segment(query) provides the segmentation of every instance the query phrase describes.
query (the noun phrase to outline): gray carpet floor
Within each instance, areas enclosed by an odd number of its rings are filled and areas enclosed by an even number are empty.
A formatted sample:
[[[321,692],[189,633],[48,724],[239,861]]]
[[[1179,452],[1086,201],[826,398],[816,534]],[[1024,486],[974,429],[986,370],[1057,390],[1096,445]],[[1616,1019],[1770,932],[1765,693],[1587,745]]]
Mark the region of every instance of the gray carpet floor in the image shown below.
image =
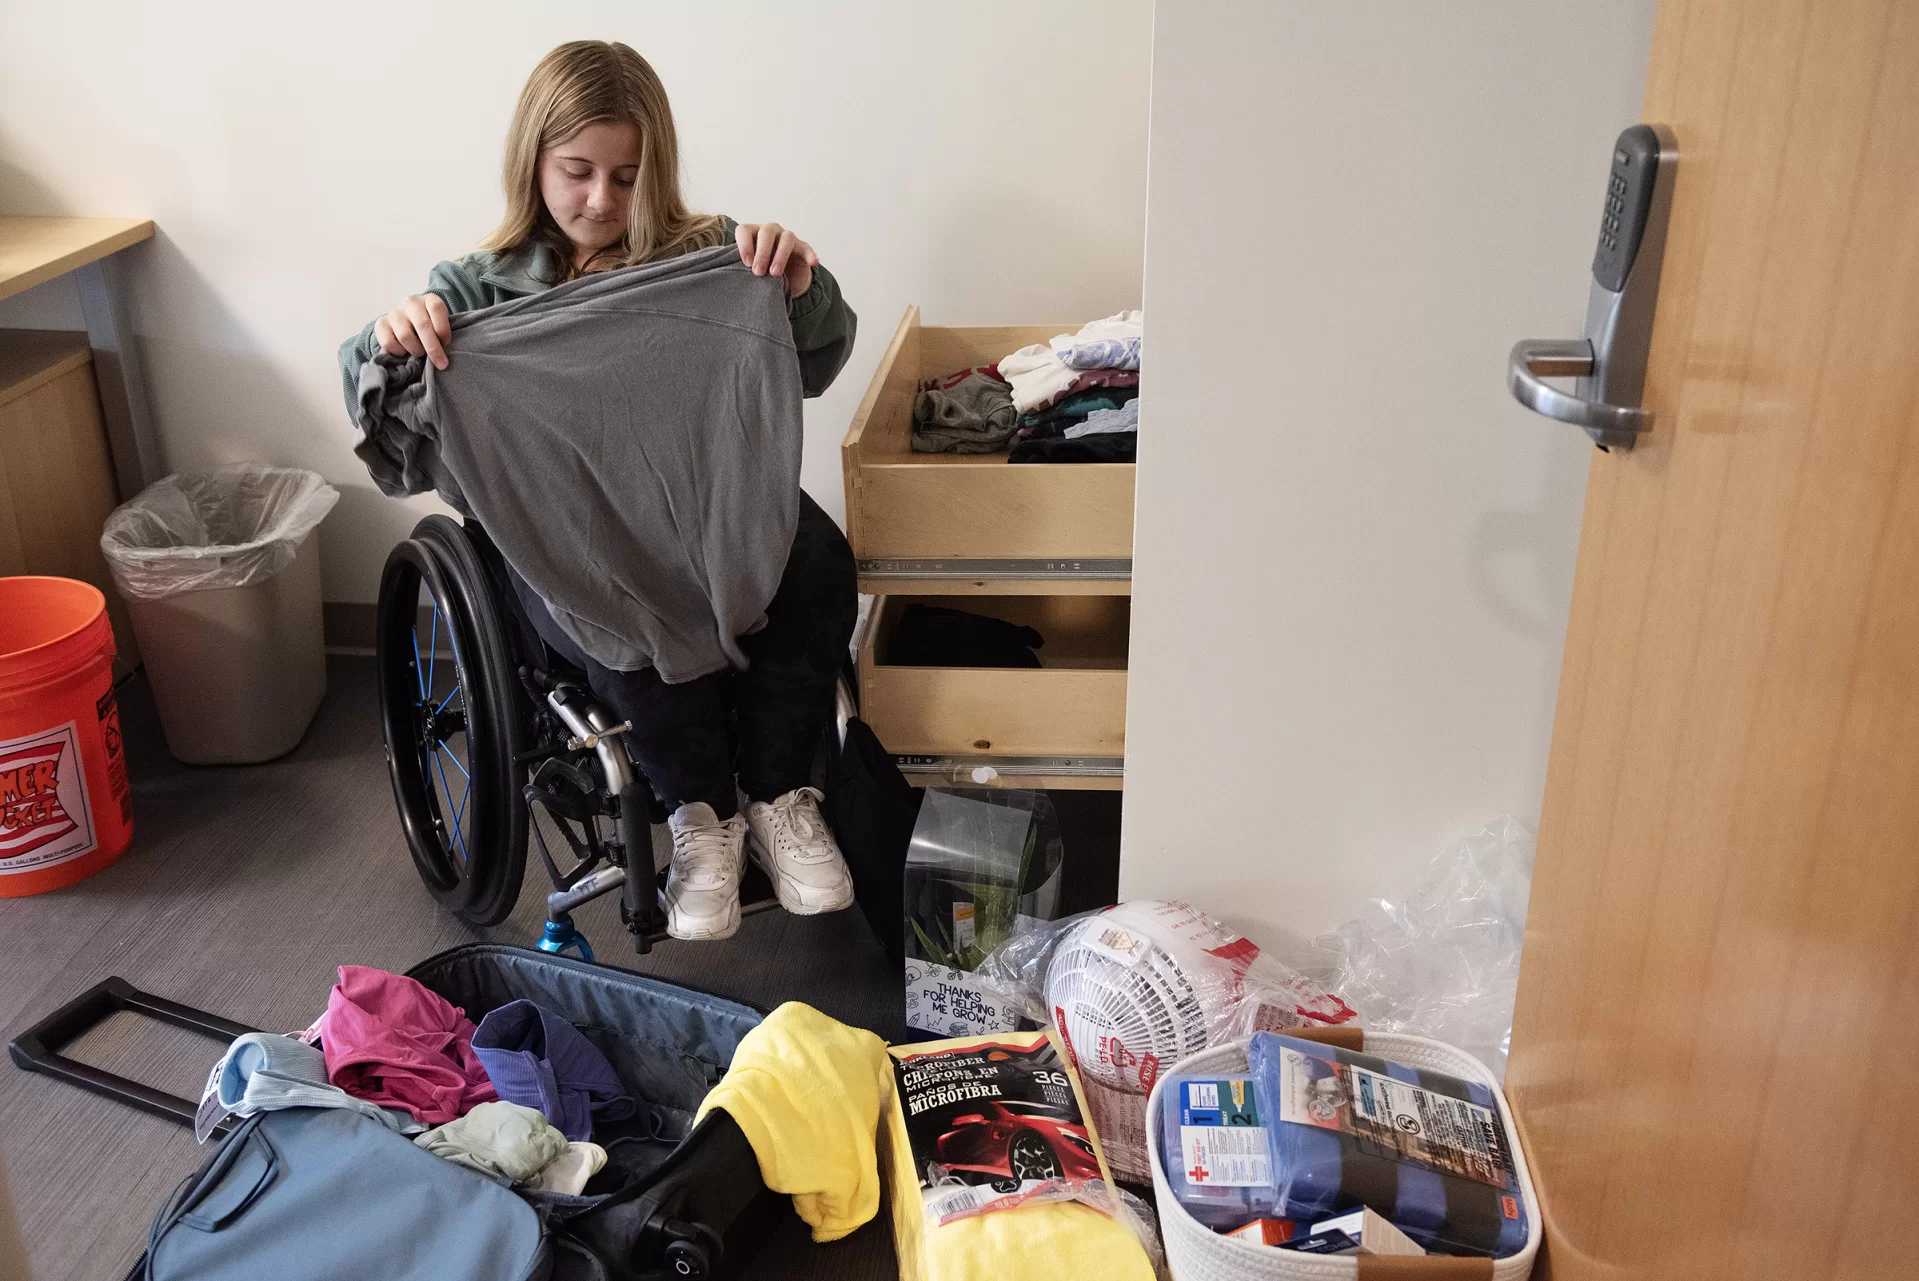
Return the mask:
[[[143,677],[119,692],[135,798],[136,841],[120,863],[73,887],[24,899],[0,899],[0,1027],[17,1032],[106,976],[119,975],[147,991],[273,1031],[303,1028],[323,1010],[336,965],[354,963],[400,971],[443,948],[481,939],[528,945],[538,936],[546,884],[535,859],[514,916],[498,928],[476,931],[440,909],[419,883],[401,841],[380,746],[371,659],[330,658],[330,694],[300,747],[283,759],[255,767],[188,768],[167,757]],[[185,1127],[8,1065],[0,1066],[0,1149],[36,1281],[118,1281],[139,1253],[154,1209],[204,1156]],[[895,1041],[903,1036],[899,980],[856,911],[803,919],[775,911],[747,918],[738,936],[724,943],[669,943],[635,958],[610,898],[575,914],[603,961],[770,1008],[793,998]],[[71,1056],[195,1099],[220,1048],[202,1037],[122,1013],[72,1047]],[[816,1246],[792,1217],[761,1250],[746,1275],[757,1278],[897,1276],[884,1208],[876,1221],[842,1242]]]

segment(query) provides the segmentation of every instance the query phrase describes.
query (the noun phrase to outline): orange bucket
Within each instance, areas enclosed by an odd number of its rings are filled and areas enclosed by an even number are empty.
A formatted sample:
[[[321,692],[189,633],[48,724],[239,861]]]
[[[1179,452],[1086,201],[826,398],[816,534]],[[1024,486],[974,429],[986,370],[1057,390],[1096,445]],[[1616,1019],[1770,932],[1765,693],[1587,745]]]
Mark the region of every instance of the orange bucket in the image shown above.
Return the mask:
[[[74,883],[112,863],[127,849],[132,836],[132,803],[112,682],[115,645],[102,593],[87,583],[53,577],[0,577],[0,897],[26,896]]]

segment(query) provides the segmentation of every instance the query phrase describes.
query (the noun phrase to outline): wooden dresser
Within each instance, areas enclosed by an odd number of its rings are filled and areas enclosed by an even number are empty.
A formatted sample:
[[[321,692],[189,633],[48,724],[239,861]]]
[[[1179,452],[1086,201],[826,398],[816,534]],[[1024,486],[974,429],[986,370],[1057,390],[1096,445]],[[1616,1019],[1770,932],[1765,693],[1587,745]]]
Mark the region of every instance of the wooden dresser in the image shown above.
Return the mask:
[[[908,307],[841,445],[848,534],[859,563],[860,590],[877,597],[858,641],[861,714],[915,782],[1118,790],[1123,778],[1135,467],[1131,464],[1009,464],[1005,455],[918,454],[910,448],[912,406],[919,381],[996,361],[1023,346],[1074,330],[1075,324],[962,328],[922,327],[917,307]],[[904,667],[890,662],[889,641],[901,611],[912,602],[943,604],[1035,627],[1045,638],[1039,669]]]
[[[125,674],[139,661],[131,627],[99,546],[102,525],[119,500],[93,372],[93,356],[85,332],[0,329],[0,575],[36,574],[61,576],[90,582],[104,592],[118,647],[115,672]]]

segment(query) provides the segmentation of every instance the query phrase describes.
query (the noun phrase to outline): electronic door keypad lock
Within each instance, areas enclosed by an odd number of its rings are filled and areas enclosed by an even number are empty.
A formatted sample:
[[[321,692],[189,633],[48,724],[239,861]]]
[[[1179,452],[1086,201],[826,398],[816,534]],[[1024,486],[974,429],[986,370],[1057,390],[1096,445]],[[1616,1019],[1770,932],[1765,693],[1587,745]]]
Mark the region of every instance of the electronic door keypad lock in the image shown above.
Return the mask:
[[[1652,413],[1641,405],[1677,159],[1676,140],[1665,126],[1641,124],[1626,129],[1616,142],[1595,255],[1584,338],[1567,340],[1522,340],[1511,350],[1508,385],[1517,401],[1540,414],[1582,427],[1601,449],[1632,448],[1639,435],[1652,427]],[[1550,377],[1576,377],[1576,391],[1567,393],[1541,380]]]

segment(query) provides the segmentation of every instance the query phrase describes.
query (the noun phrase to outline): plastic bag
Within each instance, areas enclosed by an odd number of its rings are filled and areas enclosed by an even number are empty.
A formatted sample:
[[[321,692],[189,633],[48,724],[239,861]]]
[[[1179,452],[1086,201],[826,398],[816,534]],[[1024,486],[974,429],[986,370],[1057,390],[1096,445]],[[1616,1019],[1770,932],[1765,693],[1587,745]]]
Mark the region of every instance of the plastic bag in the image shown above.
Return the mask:
[[[1341,998],[1271,957],[1200,910],[1183,902],[1135,901],[1050,923],[1019,921],[1011,937],[983,959],[974,975],[1037,1023],[1054,1025],[1080,1074],[1088,1104],[1114,1170],[1130,1179],[1149,1181],[1145,1100],[1161,1070],[1211,1045],[1246,1038],[1256,1031],[1345,1024],[1356,1014]]]
[[[1335,988],[1357,1009],[1365,1028],[1426,1036],[1458,1047],[1476,1056],[1502,1080],[1508,1050],[1535,844],[1533,830],[1509,815],[1436,855],[1410,894],[1400,900],[1374,899],[1363,912],[1314,942],[1333,959]]]
[[[1170,1281],[1170,1273],[1155,1210],[1144,1198],[1118,1185],[1114,1188],[1119,1204],[1117,1217],[1131,1228],[1147,1255],[1157,1281]]]
[[[1063,849],[1057,817],[1046,794],[1030,790],[962,791],[927,789],[919,810],[904,869],[906,1014],[909,1027],[953,1037],[1014,1029],[1019,1012],[973,979],[969,972],[1024,923],[1050,917],[1058,911]]]
[[[100,542],[117,586],[127,598],[154,599],[209,589],[242,587],[265,581],[289,566],[302,543],[335,505],[340,495],[315,472],[250,463],[228,465],[209,472],[172,474],[147,487],[108,516]]]

